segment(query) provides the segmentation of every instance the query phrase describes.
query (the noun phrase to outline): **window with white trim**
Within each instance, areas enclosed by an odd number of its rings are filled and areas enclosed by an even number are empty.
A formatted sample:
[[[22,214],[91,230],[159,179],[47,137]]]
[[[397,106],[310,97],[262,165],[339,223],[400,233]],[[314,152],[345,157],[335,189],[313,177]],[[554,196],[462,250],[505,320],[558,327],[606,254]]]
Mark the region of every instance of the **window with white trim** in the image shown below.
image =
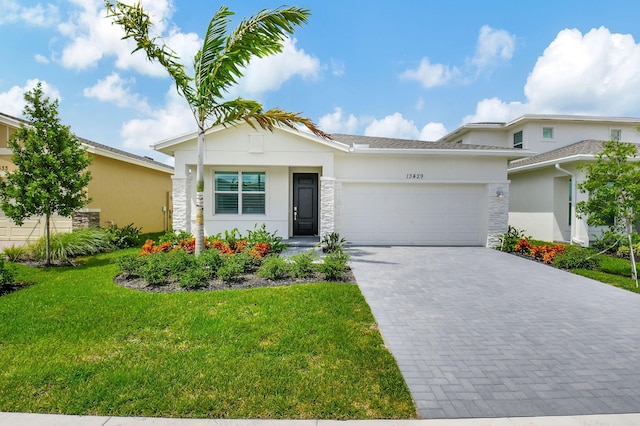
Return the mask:
[[[616,129],[612,128],[611,130],[610,128],[610,140],[613,141],[620,141],[621,139],[621,129]]]
[[[552,127],[543,127],[542,130],[542,138],[546,140],[552,140],[554,137],[554,128]]]
[[[524,132],[520,131],[513,134],[513,148],[522,149],[523,147],[523,133]]]
[[[266,176],[266,172],[216,171],[214,174],[214,185],[215,189],[214,196],[214,207],[215,214],[265,214]]]

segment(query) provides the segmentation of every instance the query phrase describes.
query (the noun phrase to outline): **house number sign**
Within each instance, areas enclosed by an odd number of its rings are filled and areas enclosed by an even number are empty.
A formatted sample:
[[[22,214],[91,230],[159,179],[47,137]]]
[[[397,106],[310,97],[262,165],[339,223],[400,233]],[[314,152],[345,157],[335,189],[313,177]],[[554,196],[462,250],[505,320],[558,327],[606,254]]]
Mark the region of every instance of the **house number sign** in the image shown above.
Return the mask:
[[[423,179],[424,177],[424,175],[420,173],[407,173],[406,178],[406,179],[415,180]]]

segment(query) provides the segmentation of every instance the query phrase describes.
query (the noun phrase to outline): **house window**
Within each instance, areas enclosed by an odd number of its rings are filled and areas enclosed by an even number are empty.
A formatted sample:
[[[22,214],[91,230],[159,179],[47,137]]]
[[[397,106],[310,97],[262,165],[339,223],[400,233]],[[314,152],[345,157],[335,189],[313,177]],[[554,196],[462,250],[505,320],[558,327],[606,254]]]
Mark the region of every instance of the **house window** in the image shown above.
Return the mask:
[[[620,141],[621,139],[621,129],[610,129],[610,140],[613,141]]]
[[[265,183],[266,177],[264,172],[215,172],[215,214],[259,214],[265,214]]]
[[[542,130],[542,138],[547,140],[555,138],[554,137],[554,128],[552,127],[543,127]]]
[[[513,148],[522,149],[523,147],[523,133],[524,132],[520,131],[513,134]]]

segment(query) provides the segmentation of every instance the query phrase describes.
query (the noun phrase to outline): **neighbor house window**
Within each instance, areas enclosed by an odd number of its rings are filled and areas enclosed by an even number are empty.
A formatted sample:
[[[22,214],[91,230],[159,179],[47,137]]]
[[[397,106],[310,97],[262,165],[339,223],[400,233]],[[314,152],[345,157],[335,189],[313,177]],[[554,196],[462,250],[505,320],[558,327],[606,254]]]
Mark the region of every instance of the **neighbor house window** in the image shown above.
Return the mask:
[[[621,129],[610,129],[610,140],[613,141],[620,141],[621,139]]]
[[[524,132],[520,131],[513,134],[513,148],[522,149],[523,147],[523,133]]]
[[[215,172],[215,214],[265,214],[265,172]]]
[[[552,127],[543,127],[542,130],[542,138],[545,139],[553,139],[554,137],[554,128]]]

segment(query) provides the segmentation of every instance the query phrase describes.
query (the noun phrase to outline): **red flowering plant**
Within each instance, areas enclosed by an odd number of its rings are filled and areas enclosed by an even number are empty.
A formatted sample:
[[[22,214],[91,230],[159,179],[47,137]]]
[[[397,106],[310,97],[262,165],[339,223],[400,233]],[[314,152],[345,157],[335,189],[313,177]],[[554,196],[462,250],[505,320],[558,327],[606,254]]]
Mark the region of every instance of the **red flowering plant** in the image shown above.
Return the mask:
[[[525,254],[529,254],[532,247],[530,243],[527,239],[523,238],[521,238],[516,245],[514,249],[515,252]]]

